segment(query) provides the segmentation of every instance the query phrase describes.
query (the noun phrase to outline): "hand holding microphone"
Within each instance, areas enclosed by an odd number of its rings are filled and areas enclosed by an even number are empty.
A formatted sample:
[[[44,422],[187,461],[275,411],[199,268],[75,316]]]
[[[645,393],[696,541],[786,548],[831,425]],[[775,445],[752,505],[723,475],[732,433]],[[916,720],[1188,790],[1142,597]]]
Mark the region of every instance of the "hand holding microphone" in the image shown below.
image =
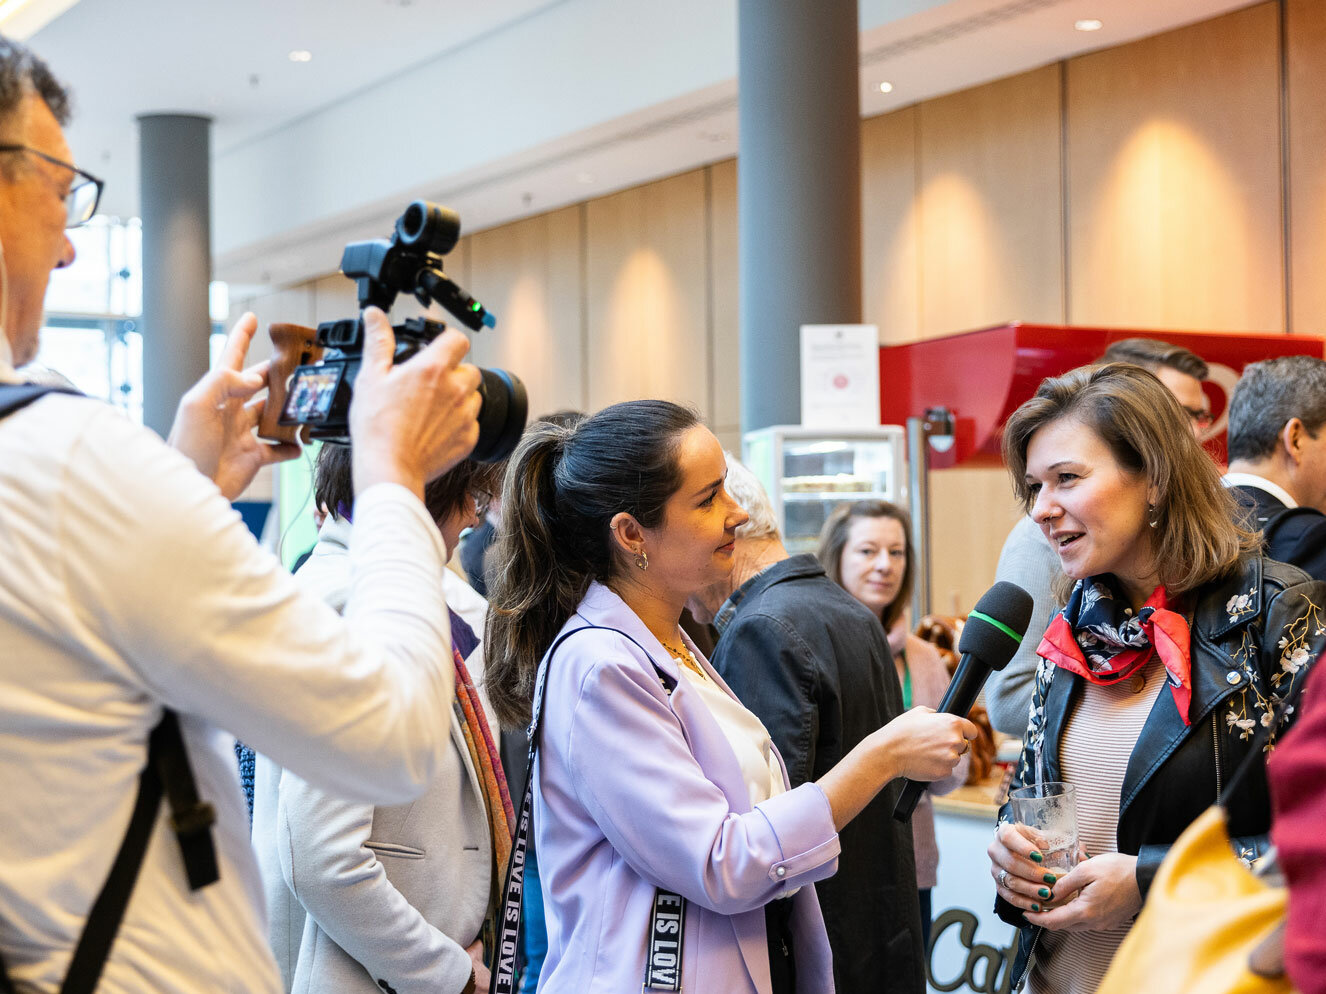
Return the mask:
[[[1012,583],[1000,581],[983,595],[969,614],[959,639],[960,663],[940,704],[939,714],[957,716],[964,725],[971,726],[965,719],[991,672],[1002,669],[1017,651],[1030,620],[1033,603],[1026,591]],[[894,811],[895,820],[905,821],[910,818],[926,786],[913,775],[907,781]],[[920,780],[939,778],[924,775],[930,770],[918,768],[904,772],[920,774]],[[949,770],[943,770],[938,777],[945,776]],[[964,745],[960,751],[965,752],[969,745]]]

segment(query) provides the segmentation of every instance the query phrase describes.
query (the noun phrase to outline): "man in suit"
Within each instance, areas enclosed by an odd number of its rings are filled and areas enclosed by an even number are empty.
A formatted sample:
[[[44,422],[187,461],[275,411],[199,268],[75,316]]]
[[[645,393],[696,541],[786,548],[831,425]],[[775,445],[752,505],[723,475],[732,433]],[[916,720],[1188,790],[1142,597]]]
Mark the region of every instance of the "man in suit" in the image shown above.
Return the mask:
[[[1224,480],[1249,513],[1248,526],[1263,532],[1268,556],[1298,566],[1317,579],[1326,579],[1326,438],[1326,362],[1310,355],[1279,357],[1247,366],[1231,398],[1228,433],[1229,471]]]

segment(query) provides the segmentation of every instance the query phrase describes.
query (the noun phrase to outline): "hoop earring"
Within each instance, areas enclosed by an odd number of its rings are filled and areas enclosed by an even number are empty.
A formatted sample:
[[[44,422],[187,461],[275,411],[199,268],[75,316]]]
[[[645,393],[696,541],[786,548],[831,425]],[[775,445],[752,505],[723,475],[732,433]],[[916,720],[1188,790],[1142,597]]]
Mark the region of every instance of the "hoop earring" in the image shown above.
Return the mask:
[[[1159,519],[1155,505],[1148,504],[1149,517],[1148,520],[1149,527],[1155,529],[1158,525]]]
[[[642,549],[636,553],[634,561],[636,566],[642,571],[648,570],[649,563],[647,553]]]

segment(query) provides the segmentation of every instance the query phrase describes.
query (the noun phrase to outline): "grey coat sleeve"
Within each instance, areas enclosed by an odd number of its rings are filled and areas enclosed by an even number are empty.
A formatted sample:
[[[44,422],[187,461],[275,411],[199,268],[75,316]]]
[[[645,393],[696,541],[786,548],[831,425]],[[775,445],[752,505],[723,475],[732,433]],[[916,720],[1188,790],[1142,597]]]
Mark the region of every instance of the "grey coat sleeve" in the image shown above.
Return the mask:
[[[1028,628],[1018,651],[1002,671],[992,673],[985,687],[986,704],[992,724],[999,732],[1021,739],[1028,728],[1028,717],[1038,658],[1036,650],[1046,630],[1059,608],[1051,589],[1052,580],[1060,571],[1059,559],[1030,517],[1024,517],[1011,530],[1002,549],[995,579],[1014,583],[1028,592],[1033,600],[1033,610]]]

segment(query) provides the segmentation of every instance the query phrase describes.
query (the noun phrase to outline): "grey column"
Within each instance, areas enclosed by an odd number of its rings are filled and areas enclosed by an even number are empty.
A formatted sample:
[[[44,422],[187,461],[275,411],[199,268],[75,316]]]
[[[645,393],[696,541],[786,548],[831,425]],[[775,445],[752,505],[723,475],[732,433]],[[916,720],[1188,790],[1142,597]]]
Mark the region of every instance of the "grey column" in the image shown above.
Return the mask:
[[[140,115],[140,209],[142,218],[144,423],[164,436],[169,431],[181,395],[209,369],[209,285],[211,278],[210,233],[210,117],[178,114]]]
[[[799,328],[802,324],[861,322],[861,216],[858,0],[739,0],[739,229],[741,414],[743,431],[800,421]]]

